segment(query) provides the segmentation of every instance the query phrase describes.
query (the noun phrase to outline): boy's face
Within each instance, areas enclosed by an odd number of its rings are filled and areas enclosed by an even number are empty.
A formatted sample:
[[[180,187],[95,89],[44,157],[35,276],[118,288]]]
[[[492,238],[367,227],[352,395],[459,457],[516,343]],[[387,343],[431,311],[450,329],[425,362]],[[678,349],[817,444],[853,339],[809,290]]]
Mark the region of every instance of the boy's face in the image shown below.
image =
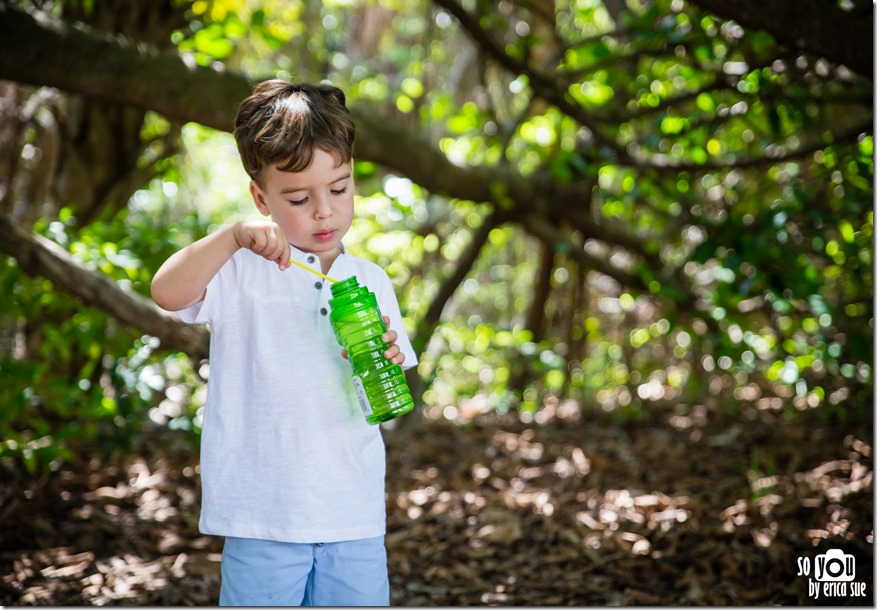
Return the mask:
[[[333,155],[315,148],[313,160],[309,167],[299,172],[283,172],[272,166],[263,169],[262,187],[253,180],[250,185],[250,191],[258,209],[263,215],[268,216],[283,229],[291,244],[303,251],[314,253],[330,264],[340,252],[340,241],[350,228],[353,217],[354,186],[352,162],[337,165]]]

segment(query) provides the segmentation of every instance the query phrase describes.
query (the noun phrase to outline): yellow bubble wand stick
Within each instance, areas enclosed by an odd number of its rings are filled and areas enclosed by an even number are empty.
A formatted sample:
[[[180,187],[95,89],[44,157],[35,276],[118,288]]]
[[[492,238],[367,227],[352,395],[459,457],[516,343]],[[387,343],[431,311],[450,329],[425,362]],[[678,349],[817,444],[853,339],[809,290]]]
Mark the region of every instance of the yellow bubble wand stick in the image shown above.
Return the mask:
[[[337,283],[337,280],[331,278],[291,258],[289,262],[318,276],[332,283]]]

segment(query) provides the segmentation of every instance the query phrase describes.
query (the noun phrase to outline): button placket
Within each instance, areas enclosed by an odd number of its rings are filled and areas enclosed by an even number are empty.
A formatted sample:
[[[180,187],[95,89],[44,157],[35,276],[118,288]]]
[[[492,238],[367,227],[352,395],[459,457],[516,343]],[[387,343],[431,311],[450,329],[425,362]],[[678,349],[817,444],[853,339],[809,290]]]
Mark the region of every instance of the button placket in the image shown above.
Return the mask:
[[[322,288],[323,282],[315,282],[314,286],[315,290],[316,302],[317,310],[319,314],[318,318],[326,318],[329,314],[328,302],[329,298],[328,291],[323,291]]]
[[[330,309],[328,305],[330,299],[332,298],[331,291],[327,290],[323,292],[322,288],[328,285],[322,281],[316,281],[314,284],[315,289],[320,290],[320,304],[319,314],[324,318],[328,317],[330,313]],[[333,273],[332,268],[327,273]]]

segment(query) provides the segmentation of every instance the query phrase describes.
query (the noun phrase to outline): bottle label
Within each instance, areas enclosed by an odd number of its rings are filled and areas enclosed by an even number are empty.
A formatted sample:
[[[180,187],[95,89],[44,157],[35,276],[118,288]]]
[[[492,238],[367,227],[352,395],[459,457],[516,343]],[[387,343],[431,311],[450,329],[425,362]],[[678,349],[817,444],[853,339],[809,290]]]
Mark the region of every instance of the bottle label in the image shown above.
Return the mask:
[[[364,415],[367,416],[371,415],[373,411],[361,380],[359,376],[354,376],[352,379],[355,390],[362,410]]]

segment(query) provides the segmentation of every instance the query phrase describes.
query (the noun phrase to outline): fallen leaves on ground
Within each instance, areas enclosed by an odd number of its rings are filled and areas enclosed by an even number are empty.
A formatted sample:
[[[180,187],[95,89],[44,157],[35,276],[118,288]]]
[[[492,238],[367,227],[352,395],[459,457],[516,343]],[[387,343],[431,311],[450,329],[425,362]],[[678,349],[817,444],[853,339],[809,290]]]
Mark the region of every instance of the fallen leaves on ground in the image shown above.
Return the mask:
[[[393,606],[502,605],[790,605],[794,604],[873,605],[873,461],[870,428],[858,430],[822,420],[817,412],[789,418],[777,413],[747,411],[733,423],[709,412],[653,414],[649,420],[619,424],[604,414],[582,413],[576,404],[548,404],[537,419],[517,414],[482,416],[461,425],[443,421],[385,429],[388,458],[388,552]],[[198,533],[199,491],[197,453],[179,444],[171,432],[147,434],[137,455],[87,459],[36,477],[6,465],[0,500],[0,605],[215,605],[218,599],[221,540]],[[856,583],[864,583],[864,596],[854,596],[852,583],[846,583],[843,596],[813,599],[814,573],[798,575],[802,557],[813,567],[816,557],[834,548],[855,557]]]

